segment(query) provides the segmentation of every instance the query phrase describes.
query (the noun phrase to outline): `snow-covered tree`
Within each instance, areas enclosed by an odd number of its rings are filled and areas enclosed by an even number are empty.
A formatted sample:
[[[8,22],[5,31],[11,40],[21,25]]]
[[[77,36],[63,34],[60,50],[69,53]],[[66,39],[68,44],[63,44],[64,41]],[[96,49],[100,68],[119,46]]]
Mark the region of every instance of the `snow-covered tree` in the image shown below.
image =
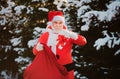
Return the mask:
[[[32,46],[36,43],[33,43],[37,40],[33,40],[33,39],[37,38],[40,34],[39,34],[36,36],[33,34],[38,31],[32,32],[36,29],[33,29],[37,27],[41,28],[45,27],[46,23],[45,23],[47,19],[46,17],[47,11],[48,13],[48,8],[51,9],[50,7],[47,7],[52,5],[51,1],[43,0],[42,1],[38,0],[30,0],[32,1],[26,0],[20,0],[16,1],[12,0],[4,0],[0,1],[0,64],[3,64],[1,65],[0,66],[0,76],[4,77],[6,79],[21,79],[23,71],[27,65],[29,65],[34,57],[32,53]],[[54,7],[53,5],[52,9]],[[30,42],[32,40],[34,41]],[[38,32],[40,33],[40,31]]]
[[[119,27],[120,23],[120,0],[66,0],[1,0],[0,3],[0,76],[4,77],[6,79],[22,79],[22,74],[24,70],[27,65],[32,62],[34,56],[32,53],[32,48],[38,39],[38,38],[43,31],[46,26],[47,20],[47,15],[48,11],[53,10],[61,10],[64,12],[66,20],[66,24],[68,27],[68,29],[72,30],[85,36],[88,42],[88,44],[84,47],[80,47],[76,45],[74,46],[73,53],[73,59],[76,63],[75,75],[76,79],[117,79],[118,76],[119,78],[119,72],[120,64],[119,66],[120,52],[120,31]]]

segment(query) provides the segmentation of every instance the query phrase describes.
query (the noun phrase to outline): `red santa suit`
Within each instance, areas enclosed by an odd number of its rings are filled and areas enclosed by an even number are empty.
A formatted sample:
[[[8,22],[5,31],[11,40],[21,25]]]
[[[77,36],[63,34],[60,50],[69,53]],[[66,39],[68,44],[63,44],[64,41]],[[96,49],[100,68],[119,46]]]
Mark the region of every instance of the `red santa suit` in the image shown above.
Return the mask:
[[[62,65],[65,65],[73,62],[72,57],[72,53],[71,51],[73,44],[78,44],[76,45],[84,46],[86,44],[86,40],[82,35],[78,35],[75,33],[71,32],[67,30],[66,31],[66,27],[63,27],[63,30],[62,30],[57,33],[53,30],[51,26],[48,26],[47,31],[41,35],[36,45],[34,46],[33,51],[33,52],[36,56],[34,60],[33,61],[30,66],[28,66],[24,73],[24,79],[74,79],[74,73],[73,75],[74,71],[73,70],[71,71],[67,71],[67,69]],[[60,57],[57,57],[58,56]]]

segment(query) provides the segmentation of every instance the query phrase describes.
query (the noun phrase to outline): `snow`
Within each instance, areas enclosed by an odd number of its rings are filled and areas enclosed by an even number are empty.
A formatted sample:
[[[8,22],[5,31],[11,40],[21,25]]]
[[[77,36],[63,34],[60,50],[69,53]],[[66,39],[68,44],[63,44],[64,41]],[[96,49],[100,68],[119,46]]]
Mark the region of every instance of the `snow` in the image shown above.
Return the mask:
[[[8,45],[2,45],[1,48],[5,49],[5,52],[9,52],[7,51],[11,50],[12,46]]]
[[[7,1],[8,6],[6,7],[1,6],[0,14],[1,16],[0,17],[1,20],[0,20],[0,25],[4,25],[9,22],[8,21],[10,21],[10,18],[11,18],[11,22],[14,22],[15,20],[20,20],[15,17],[15,15],[18,15],[19,16],[22,12],[21,13],[22,9],[26,8],[26,6],[23,5],[20,5],[15,7],[15,3],[10,0]],[[14,8],[15,11],[15,14],[12,12],[13,11],[12,8]],[[28,13],[31,12],[29,9],[27,9],[28,10]],[[18,23],[20,23],[19,21]],[[15,7],[15,8],[14,8]],[[24,19],[25,20],[25,19]]]
[[[29,63],[27,65],[23,66],[19,69],[19,71],[21,74],[24,70],[24,68],[25,70],[27,66],[31,64],[32,61],[31,60],[29,57],[23,58],[25,57],[20,56],[14,60],[16,61],[16,62],[22,65],[22,64],[27,63]]]
[[[81,0],[81,3],[88,3],[92,2],[92,0]]]
[[[17,24],[20,25],[18,24],[22,24],[26,22],[27,20],[27,18],[25,16],[24,18],[20,20],[21,19],[19,19]]]
[[[103,11],[90,11],[86,13],[79,18],[82,18],[82,22],[85,22],[86,24],[82,26],[81,25],[81,30],[84,31],[88,31],[89,30],[89,26],[92,20],[92,17],[97,17],[98,20],[103,21],[110,21],[108,20],[108,16],[107,12]],[[86,29],[86,27],[87,27],[87,28]]]
[[[112,36],[109,36],[107,33],[107,31],[103,31],[103,35],[106,37],[102,38],[99,38],[99,39],[95,41],[94,48],[95,46],[98,51],[101,47],[106,45],[110,48],[114,48],[115,45],[120,45],[120,38],[115,37],[113,32],[111,32]],[[117,32],[116,34],[118,34]]]
[[[33,37],[34,39],[29,40],[28,43],[28,47],[30,48],[34,46],[37,42],[39,37],[40,37],[41,33],[45,32],[46,30],[39,27],[35,27],[33,30],[33,33],[35,37]]]
[[[85,76],[81,76],[83,77],[80,77],[80,79],[89,79]]]
[[[23,55],[23,53],[25,49],[26,48],[19,48],[17,47],[13,49],[14,51],[18,52],[19,55]]]
[[[18,73],[15,74],[11,71],[6,70],[2,70],[0,74],[0,79],[18,79]],[[13,75],[14,75],[14,76],[13,77]]]
[[[60,10],[64,10],[61,8],[64,4],[64,6],[68,6],[67,2],[68,4],[68,1],[66,0],[54,0],[53,4],[57,5],[57,9]]]
[[[0,25],[5,25],[7,23],[7,19],[6,16],[9,17],[12,17],[11,11],[12,13],[11,3],[14,4],[11,2],[12,3],[8,2],[9,6],[5,8],[2,6],[1,5],[0,16],[1,14],[0,18],[1,20],[0,21]],[[5,16],[3,15],[7,15]],[[13,4],[13,6],[14,6],[14,5]]]
[[[76,67],[81,67],[81,65],[79,64],[75,64]]]
[[[17,34],[22,32],[22,30],[18,30],[16,27],[15,33]]]
[[[36,27],[32,30],[34,30],[33,33],[35,36],[39,37],[40,35],[40,33],[46,32],[44,31],[46,30],[39,27]]]
[[[68,2],[68,0],[54,0],[54,2],[53,3],[57,5],[60,1],[64,2]]]
[[[15,59],[15,61],[22,64],[22,63],[26,62],[30,62],[30,58],[28,57],[24,58],[21,56],[19,56],[19,57]]]
[[[78,58],[79,57],[74,56],[73,55],[73,59],[76,63]]]
[[[120,54],[120,49],[116,51],[114,55],[116,56],[116,55]]]
[[[42,11],[46,12],[50,11],[46,8],[38,8],[38,10],[42,10]]]
[[[4,14],[12,12],[11,7],[9,6],[6,8],[5,9],[2,5],[1,8],[3,9],[0,10],[0,14]]]
[[[78,18],[82,15],[88,10],[91,9],[89,5],[85,6],[82,6],[77,10],[77,14]]]
[[[15,6],[15,3],[10,0],[7,1],[8,6],[13,7]]]
[[[116,10],[119,10],[120,5],[120,1],[115,1],[113,2],[109,5],[107,5],[108,10],[111,10],[111,13],[113,11],[117,13],[118,11]]]
[[[92,20],[92,17],[97,17],[97,21],[98,20],[102,22],[106,21],[110,21],[120,12],[118,12],[120,9],[120,2],[119,1],[115,1],[110,4],[106,6],[109,8],[105,11],[92,11],[86,12],[83,16],[82,13],[83,12],[88,8],[90,7],[84,7],[83,9],[79,8],[78,11],[78,17],[81,18],[82,18],[82,22],[85,22],[85,25],[81,26],[81,30],[84,31],[88,31],[90,27],[89,26]],[[114,34],[116,34],[111,32],[112,36],[111,38],[107,33],[107,31],[103,31],[103,35],[106,36],[104,38],[100,38],[95,41],[94,48],[95,46],[98,51],[101,47],[106,45],[110,48],[114,48],[116,46],[114,45],[119,45],[120,43],[120,38],[115,37]],[[115,33],[118,35],[119,37],[119,33]],[[96,23],[94,26],[95,26],[98,24]],[[80,11],[81,13],[82,14],[79,13]],[[103,27],[104,29],[104,26]]]
[[[20,44],[21,42],[22,37],[17,37],[19,38],[14,38],[9,41],[12,43],[12,46],[16,46]]]
[[[116,16],[115,15],[119,13],[120,7],[120,1],[115,1],[113,2],[109,5],[107,6],[108,10],[107,11],[108,17],[108,21],[111,21],[112,18]]]
[[[35,31],[40,32],[45,30],[39,27],[35,27],[34,30]],[[33,33],[35,34],[34,31]]]
[[[32,2],[39,2],[39,0],[32,0]]]
[[[77,79],[89,79],[87,77],[80,74],[78,73],[80,72],[76,71],[75,70],[74,75],[76,75]]]
[[[19,16],[22,12],[21,13],[22,9],[26,8],[26,6],[22,5],[18,5],[20,6],[17,6],[13,9],[16,11],[16,15],[18,15]]]
[[[0,18],[1,20],[0,21],[0,25],[4,25],[8,22],[7,21],[5,16],[1,16]]]
[[[29,40],[28,43],[28,47],[31,48],[32,47],[37,43],[38,39],[33,39],[35,40]]]
[[[120,8],[120,2],[119,1],[115,1],[113,2],[109,5],[108,6],[107,5],[108,9],[107,11],[91,11],[87,12],[83,15],[81,17],[79,16],[83,13],[80,14],[80,13],[78,15],[81,19],[82,17],[82,22],[85,22],[86,24],[82,26],[81,25],[81,30],[84,31],[88,31],[89,30],[89,26],[91,22],[92,21],[90,21],[93,16],[98,18],[98,20],[103,21],[111,21],[113,17],[114,18],[116,15],[116,13],[117,15]],[[86,7],[82,9],[81,8],[77,9],[80,10],[78,12],[83,12],[85,8],[85,10],[89,7]],[[83,11],[80,11],[81,10]]]
[[[10,79],[10,76],[12,75],[9,75],[5,72],[7,71],[2,71],[1,74],[5,79]]]
[[[81,25],[81,30],[86,31],[89,29],[89,25],[83,25],[82,27]]]
[[[48,0],[32,0],[32,2],[38,2],[42,1],[44,3]]]
[[[29,6],[27,8],[27,14],[33,14],[33,7]]]
[[[73,3],[71,4],[70,5],[74,4],[73,5],[73,6],[76,5],[76,7],[80,7],[79,8],[83,6],[85,4],[87,4],[93,1],[91,0],[79,0],[81,1],[77,0],[68,0],[69,3]]]

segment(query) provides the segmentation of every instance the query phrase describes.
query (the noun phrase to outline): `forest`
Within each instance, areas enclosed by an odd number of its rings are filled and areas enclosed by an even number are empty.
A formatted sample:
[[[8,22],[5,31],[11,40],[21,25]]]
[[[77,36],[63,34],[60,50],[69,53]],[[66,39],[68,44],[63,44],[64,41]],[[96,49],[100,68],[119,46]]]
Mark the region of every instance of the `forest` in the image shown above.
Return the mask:
[[[66,24],[68,29],[73,31],[86,37],[87,41],[87,43],[85,46],[81,47],[77,45],[73,46],[72,54],[73,60],[76,64],[75,66],[76,66],[74,74],[75,75],[75,79],[120,79],[120,0],[0,0],[0,79],[23,79],[23,73],[25,68],[34,60],[35,56],[32,52],[33,47],[37,41],[42,32],[44,32],[47,25],[48,19],[47,15],[49,11],[58,10],[63,12],[65,16],[65,18]]]

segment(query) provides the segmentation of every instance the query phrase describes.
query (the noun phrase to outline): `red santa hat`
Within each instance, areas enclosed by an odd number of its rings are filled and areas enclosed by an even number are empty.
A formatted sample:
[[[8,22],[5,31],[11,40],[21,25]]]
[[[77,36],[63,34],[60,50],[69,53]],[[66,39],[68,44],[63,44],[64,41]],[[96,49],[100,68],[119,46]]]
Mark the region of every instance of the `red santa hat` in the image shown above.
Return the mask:
[[[48,14],[48,24],[47,22],[48,27],[52,26],[52,22],[55,21],[59,20],[63,21],[63,22],[65,26],[65,19],[63,13],[64,12],[58,11],[50,11]],[[63,27],[66,29],[66,26]]]
[[[61,11],[50,11],[48,14],[48,20],[51,21],[62,20],[64,22],[65,22],[63,14]]]

